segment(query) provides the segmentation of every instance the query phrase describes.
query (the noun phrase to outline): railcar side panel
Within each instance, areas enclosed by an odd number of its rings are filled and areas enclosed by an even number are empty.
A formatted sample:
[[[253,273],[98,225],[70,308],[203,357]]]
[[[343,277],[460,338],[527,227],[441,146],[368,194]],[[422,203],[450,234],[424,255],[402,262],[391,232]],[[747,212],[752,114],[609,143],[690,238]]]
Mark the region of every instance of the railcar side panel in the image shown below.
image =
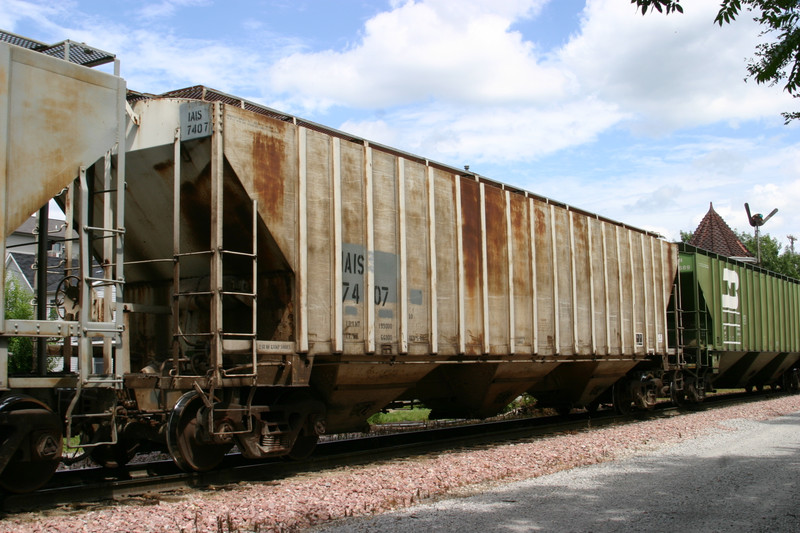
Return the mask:
[[[315,317],[309,324],[309,347],[322,352],[334,352],[333,318],[335,313],[330,312],[337,303],[334,299],[334,262],[336,243],[335,239],[331,239],[331,229],[334,222],[333,203],[334,199],[331,167],[332,161],[330,139],[321,133],[309,131],[306,136],[306,143],[308,154],[306,165],[307,171],[307,200],[306,205],[308,240],[308,315]]]
[[[366,324],[367,305],[365,296],[367,276],[367,271],[369,267],[368,258],[365,253],[366,247],[365,200],[365,178],[364,169],[365,153],[364,148],[348,143],[341,144],[342,252],[342,277],[341,275],[344,337],[344,351],[348,354],[360,354],[364,352],[367,339]],[[287,179],[284,175],[277,179]]]
[[[431,336],[430,327],[430,283],[430,238],[428,211],[427,166],[413,161],[405,161],[403,165],[404,171],[405,241],[406,275],[405,279],[407,299],[400,292],[399,302],[406,302],[407,328],[406,333],[409,355],[424,355],[429,353]]]
[[[488,353],[495,355],[508,355],[513,351],[511,334],[513,325],[510,310],[513,299],[509,277],[509,248],[513,246],[512,236],[508,232],[505,192],[501,189],[482,185],[484,229],[486,251],[485,256],[486,286],[485,291],[488,296],[488,301],[484,308],[488,315],[488,342]]]
[[[399,339],[400,308],[398,304],[400,285],[400,271],[406,269],[406,264],[399,265],[399,246],[398,215],[400,211],[397,200],[398,190],[397,159],[389,154],[373,150],[373,204],[375,224],[374,237],[374,251],[372,255],[370,268],[374,270],[374,284],[364,297],[372,301],[374,317],[376,348],[383,353],[399,353]],[[403,301],[407,301],[406,293]]]
[[[513,322],[513,353],[532,355],[535,351],[535,346],[533,340],[533,329],[535,325],[534,301],[536,293],[533,286],[535,279],[533,270],[535,263],[532,258],[534,238],[534,232],[532,228],[535,216],[529,208],[531,200],[519,195],[505,192],[510,209],[509,220],[513,245],[507,248],[512,257],[511,266],[510,296],[512,300]]]
[[[556,256],[554,250],[552,235],[552,216],[553,206],[532,199],[531,204],[535,214],[535,237],[533,245],[534,250],[535,280],[535,327],[534,334],[536,347],[534,353],[543,356],[554,355],[559,342],[558,330],[555,311],[558,299],[558,286],[555,281]]]
[[[606,356],[610,355],[610,341],[606,318],[608,313],[605,255],[606,251],[604,244],[604,222],[590,218],[588,227],[591,251],[590,260],[590,289],[591,293],[590,310],[592,352]]]
[[[474,308],[466,304],[467,298],[466,293],[467,279],[465,272],[468,264],[473,278],[475,274],[474,263],[474,249],[471,256],[465,250],[467,245],[458,242],[462,225],[457,214],[461,212],[463,203],[456,201],[461,193],[459,183],[446,173],[437,169],[430,169],[429,178],[432,182],[433,204],[431,214],[433,218],[434,231],[430,235],[431,256],[435,267],[431,269],[436,283],[431,285],[430,310],[431,319],[430,330],[430,352],[443,356],[454,355],[460,352],[459,346],[467,346],[466,335],[472,331],[479,333],[474,329],[475,319],[473,315],[466,316],[465,306],[472,311]],[[472,294],[470,302],[474,301]]]

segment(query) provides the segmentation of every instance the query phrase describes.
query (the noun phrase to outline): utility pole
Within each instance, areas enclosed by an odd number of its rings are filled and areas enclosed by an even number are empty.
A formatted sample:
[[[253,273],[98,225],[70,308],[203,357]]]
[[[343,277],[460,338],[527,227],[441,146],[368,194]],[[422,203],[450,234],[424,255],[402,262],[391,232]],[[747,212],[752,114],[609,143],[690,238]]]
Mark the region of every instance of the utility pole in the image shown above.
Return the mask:
[[[796,237],[792,235],[788,235],[787,238],[790,242],[790,249],[791,253],[795,254],[794,245],[794,244],[797,239]]]

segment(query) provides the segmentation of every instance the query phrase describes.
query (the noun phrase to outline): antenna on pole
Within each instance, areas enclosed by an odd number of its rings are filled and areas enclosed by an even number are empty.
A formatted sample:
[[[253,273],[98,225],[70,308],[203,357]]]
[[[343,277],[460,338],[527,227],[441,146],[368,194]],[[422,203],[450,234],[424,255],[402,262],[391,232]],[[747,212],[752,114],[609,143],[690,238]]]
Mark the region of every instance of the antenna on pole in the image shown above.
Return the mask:
[[[794,245],[794,244],[797,239],[798,238],[792,235],[787,235],[787,238],[790,242],[790,249],[791,253],[795,254]]]
[[[760,213],[751,214],[748,203],[745,203],[744,205],[748,218],[749,224],[755,228],[755,238],[757,246],[757,264],[761,264],[759,229],[772,217],[778,212],[778,208],[774,209],[765,217]]]

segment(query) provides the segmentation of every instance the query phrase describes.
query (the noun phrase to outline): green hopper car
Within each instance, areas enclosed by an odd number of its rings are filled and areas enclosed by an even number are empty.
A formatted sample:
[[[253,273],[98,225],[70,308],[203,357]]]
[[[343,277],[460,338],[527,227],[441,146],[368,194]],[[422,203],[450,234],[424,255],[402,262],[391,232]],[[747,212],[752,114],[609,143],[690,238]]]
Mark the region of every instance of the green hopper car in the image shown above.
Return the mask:
[[[701,386],[710,384],[717,388],[761,388],[768,385],[797,389],[798,375],[794,368],[800,358],[800,281],[766,270],[755,265],[718,255],[686,245],[681,245],[679,255],[679,272],[680,298],[672,303],[671,311],[680,313],[680,328],[675,328],[683,348],[682,352],[684,373]]]

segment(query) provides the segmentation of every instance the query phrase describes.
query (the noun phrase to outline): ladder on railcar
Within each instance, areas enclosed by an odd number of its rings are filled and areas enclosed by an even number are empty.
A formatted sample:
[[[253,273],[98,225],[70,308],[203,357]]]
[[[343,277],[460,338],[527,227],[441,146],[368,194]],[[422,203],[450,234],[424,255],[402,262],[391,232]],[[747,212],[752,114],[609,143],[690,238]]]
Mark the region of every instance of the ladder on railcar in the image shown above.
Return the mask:
[[[691,277],[691,283],[680,283],[684,287],[689,286],[691,290],[688,306],[680,312],[681,330],[683,337],[683,355],[686,368],[698,373],[710,365],[708,343],[708,333],[710,329],[710,317],[704,300],[701,295],[700,285],[694,273],[679,274]]]
[[[665,356],[665,363],[664,368],[671,370],[680,370],[685,366],[684,345],[683,307],[679,283],[674,283],[672,289],[672,294],[671,298],[672,308],[668,310],[668,320],[672,320],[672,338],[669,339],[669,345],[673,347],[671,351]]]
[[[174,143],[173,204],[173,284],[172,315],[173,319],[172,366],[173,376],[185,375],[181,369],[186,365],[194,375],[213,376],[215,384],[219,384],[221,379],[230,372],[238,378],[255,378],[257,374],[257,264],[258,208],[256,200],[252,200],[252,227],[243,229],[250,231],[250,251],[225,249],[223,235],[224,229],[223,165],[220,150],[221,134],[214,126],[211,143],[210,248],[206,250],[185,250],[182,234],[181,195],[181,131],[176,131]],[[189,331],[181,325],[181,309],[187,309],[190,301],[199,297],[205,297],[210,299],[208,331]],[[182,262],[207,258],[208,286],[191,290],[181,286],[182,272]],[[225,305],[231,298],[251,306],[251,315],[248,324],[240,324],[236,331],[226,331],[223,313]],[[240,286],[226,287],[225,267],[235,260],[249,262],[249,281]],[[235,355],[249,356],[249,360],[237,367],[226,356]],[[198,347],[193,354],[183,353],[183,345]],[[193,360],[203,361],[193,366]]]
[[[78,374],[77,387],[66,413],[67,428],[66,439],[73,437],[73,423],[79,420],[110,427],[109,437],[97,442],[81,444],[85,447],[116,444],[116,390],[122,387],[122,375],[129,371],[127,358],[118,356],[123,328],[123,321],[121,305],[124,286],[123,260],[124,256],[124,156],[118,156],[116,172],[112,172],[112,152],[105,155],[102,175],[98,180],[96,176],[87,177],[87,167],[81,167],[77,183],[68,188],[66,200],[67,235],[71,237],[73,221],[78,220],[79,266],[73,265],[71,240],[67,240],[65,272],[68,278],[77,278],[78,300],[77,318],[81,330],[78,339]],[[95,367],[95,340],[102,342],[102,363],[99,373]],[[89,390],[96,390],[91,396],[105,396],[102,402],[93,397],[85,401]],[[76,203],[79,209],[77,217],[73,211]]]

